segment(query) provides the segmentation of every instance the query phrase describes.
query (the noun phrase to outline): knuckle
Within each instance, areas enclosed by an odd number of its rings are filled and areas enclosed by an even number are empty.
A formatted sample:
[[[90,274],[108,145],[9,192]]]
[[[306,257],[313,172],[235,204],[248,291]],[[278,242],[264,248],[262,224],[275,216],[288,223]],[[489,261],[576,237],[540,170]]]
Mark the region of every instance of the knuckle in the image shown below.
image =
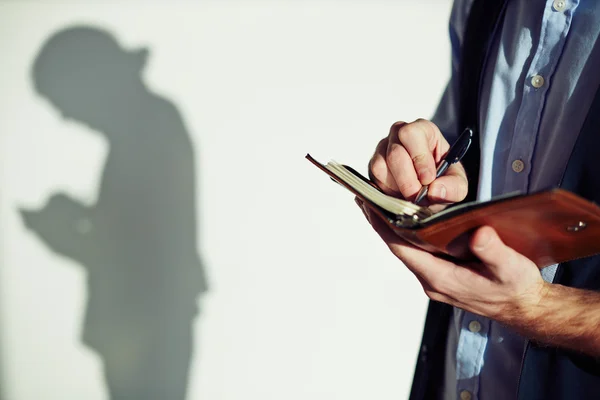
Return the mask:
[[[412,160],[413,164],[417,165],[418,164],[422,164],[426,162],[427,160],[427,155],[425,154],[418,154],[414,156],[413,155]]]
[[[398,139],[401,143],[410,144],[413,146],[425,146],[432,150],[435,146],[437,140],[440,135],[439,130],[435,124],[427,120],[420,119],[411,123],[401,126],[397,133]]]
[[[421,118],[419,118],[415,120],[415,123],[418,123],[426,127],[432,128],[435,127],[435,124],[429,120],[427,119]]]
[[[421,118],[420,118],[415,121],[416,122],[417,122],[419,126],[422,130],[429,140],[434,140],[436,136],[439,131],[439,129],[436,124],[429,120]]]
[[[387,148],[388,144],[389,141],[387,137],[385,137],[379,141],[376,147],[376,153],[381,153],[382,150]]]
[[[407,123],[403,121],[397,121],[393,123],[390,128],[390,132],[393,132],[399,129],[404,125]]]
[[[418,125],[414,123],[405,124],[400,127],[397,134],[399,139],[401,143],[414,137],[414,136],[423,135],[423,131]]]
[[[407,152],[403,145],[396,143],[394,143],[386,149],[385,155],[386,161],[388,165],[392,165],[401,164],[403,155],[406,156]]]

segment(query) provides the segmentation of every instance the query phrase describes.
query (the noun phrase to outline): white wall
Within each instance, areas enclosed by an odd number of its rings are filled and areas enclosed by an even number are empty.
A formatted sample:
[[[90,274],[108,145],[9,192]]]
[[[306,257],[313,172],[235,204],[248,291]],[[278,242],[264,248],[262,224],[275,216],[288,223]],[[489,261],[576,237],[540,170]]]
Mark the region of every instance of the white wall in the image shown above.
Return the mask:
[[[330,158],[364,169],[374,147],[394,120],[431,116],[449,74],[447,28],[450,0],[267,1],[215,0],[200,2],[58,2],[0,1],[0,294],[2,337],[2,388],[5,399],[108,399],[99,356],[81,343],[80,336],[87,291],[84,270],[71,260],[55,255],[24,227],[16,208],[42,206],[51,192],[62,190],[90,205],[95,201],[108,145],[86,126],[61,119],[56,110],[34,92],[29,73],[32,62],[46,37],[72,23],[87,23],[109,30],[124,47],[149,46],[150,56],[145,76],[148,86],[177,105],[193,138],[198,164],[199,247],[212,286],[200,301],[202,312],[195,326],[196,353],[191,368],[188,399],[401,399],[408,395],[427,301],[416,280],[387,252],[352,201],[352,196],[333,183],[303,158],[307,151],[326,162]]]

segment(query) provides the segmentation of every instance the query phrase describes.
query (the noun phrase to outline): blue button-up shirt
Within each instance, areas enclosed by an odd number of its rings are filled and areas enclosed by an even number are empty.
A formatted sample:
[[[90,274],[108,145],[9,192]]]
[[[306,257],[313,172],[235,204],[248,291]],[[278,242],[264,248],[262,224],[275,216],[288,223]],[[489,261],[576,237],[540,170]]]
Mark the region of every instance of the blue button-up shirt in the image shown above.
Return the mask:
[[[600,2],[592,0],[511,0],[508,5],[503,25],[496,35],[484,77],[480,110],[481,166],[478,199],[484,201],[494,196],[515,191],[528,192],[558,186],[600,80],[600,18]],[[505,400],[515,398],[526,340],[497,322],[455,308],[449,327],[444,380],[444,399],[458,399]],[[462,38],[472,0],[456,0],[451,14],[450,27],[453,61],[453,76],[433,119],[451,142],[460,128],[456,126],[458,91],[456,75]],[[555,268],[549,266],[543,273],[545,279],[551,280]]]

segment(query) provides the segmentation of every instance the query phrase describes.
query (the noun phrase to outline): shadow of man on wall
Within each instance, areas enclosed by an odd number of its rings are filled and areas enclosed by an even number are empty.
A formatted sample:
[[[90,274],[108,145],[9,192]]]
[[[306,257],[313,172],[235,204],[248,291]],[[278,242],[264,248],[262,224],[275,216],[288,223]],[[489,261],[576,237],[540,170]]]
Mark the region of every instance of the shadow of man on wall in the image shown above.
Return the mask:
[[[53,193],[41,210],[20,210],[25,224],[54,252],[74,260],[86,269],[88,281],[88,296],[83,333],[83,342],[98,353],[103,360],[105,376],[111,400],[183,400],[186,395],[192,347],[192,325],[197,313],[198,296],[207,289],[206,277],[197,251],[195,159],[192,144],[177,108],[170,102],[151,92],[142,81],[141,73],[148,54],[147,50],[125,51],[108,32],[93,27],[77,26],[60,31],[48,39],[33,62],[33,78],[36,91],[47,100],[66,118],[80,122],[106,137],[110,149],[102,175],[97,203],[89,208],[64,193]]]

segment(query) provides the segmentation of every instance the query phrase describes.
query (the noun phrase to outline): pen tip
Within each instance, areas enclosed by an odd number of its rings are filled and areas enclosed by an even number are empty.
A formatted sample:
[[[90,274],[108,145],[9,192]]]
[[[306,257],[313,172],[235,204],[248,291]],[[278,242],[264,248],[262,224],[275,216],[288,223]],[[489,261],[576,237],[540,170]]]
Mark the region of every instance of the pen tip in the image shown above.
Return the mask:
[[[419,202],[426,196],[427,192],[427,186],[423,186],[419,192],[418,193],[414,201],[414,204],[418,205]]]

